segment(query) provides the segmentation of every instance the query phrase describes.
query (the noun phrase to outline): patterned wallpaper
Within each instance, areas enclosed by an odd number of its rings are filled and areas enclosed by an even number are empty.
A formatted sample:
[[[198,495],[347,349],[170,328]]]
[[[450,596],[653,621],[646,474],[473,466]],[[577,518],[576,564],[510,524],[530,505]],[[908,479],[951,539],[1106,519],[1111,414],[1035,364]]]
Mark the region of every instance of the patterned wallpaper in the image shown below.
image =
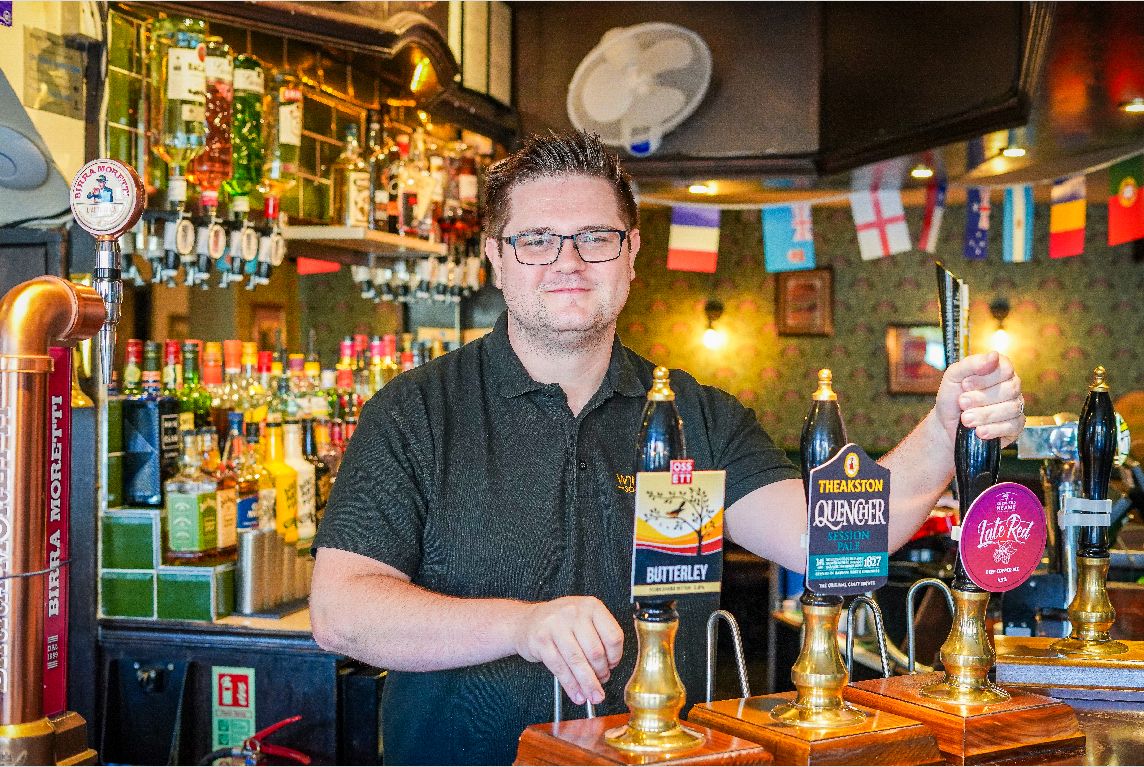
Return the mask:
[[[714,275],[666,271],[669,209],[648,207],[641,211],[643,245],[629,302],[619,320],[619,334],[627,345],[655,362],[688,370],[702,382],[722,387],[752,408],[779,446],[795,451],[819,367],[832,367],[850,438],[872,451],[883,452],[898,442],[932,405],[931,395],[887,394],[886,324],[940,322],[932,256],[916,251],[871,262],[861,262],[849,207],[813,207],[817,265],[834,269],[834,333],[833,337],[778,336],[775,321],[775,277],[763,270],[760,211],[723,211],[718,269]],[[1079,413],[1093,366],[1103,364],[1109,371],[1114,400],[1127,390],[1144,388],[1144,310],[1144,264],[1133,260],[1132,245],[1106,246],[1106,207],[1089,205],[1085,254],[1052,262],[1047,258],[1048,206],[1036,207],[1034,261],[1026,264],[1001,263],[1001,196],[994,191],[995,214],[987,261],[966,262],[961,255],[965,218],[963,208],[947,208],[937,258],[970,284],[970,350],[984,350],[996,324],[987,307],[995,297],[1007,297],[1012,308],[1005,325],[1013,340],[1010,355],[1024,383],[1028,414],[1047,415],[1066,410]],[[726,305],[718,326],[726,332],[727,344],[715,352],[699,343],[707,322],[702,307],[711,295]],[[917,238],[922,212],[921,208],[906,210],[912,236]]]

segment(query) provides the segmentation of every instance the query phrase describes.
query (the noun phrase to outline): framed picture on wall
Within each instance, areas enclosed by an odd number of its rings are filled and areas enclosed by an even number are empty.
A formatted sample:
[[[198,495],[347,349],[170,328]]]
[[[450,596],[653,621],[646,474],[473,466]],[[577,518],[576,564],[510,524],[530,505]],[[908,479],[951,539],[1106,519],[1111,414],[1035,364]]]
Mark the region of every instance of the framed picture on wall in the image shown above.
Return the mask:
[[[784,272],[777,274],[776,317],[777,332],[781,335],[833,335],[833,274],[831,269],[824,268],[806,271]]]
[[[886,347],[887,351],[889,394],[936,394],[945,368],[945,359],[941,328],[937,325],[888,325],[886,332]]]

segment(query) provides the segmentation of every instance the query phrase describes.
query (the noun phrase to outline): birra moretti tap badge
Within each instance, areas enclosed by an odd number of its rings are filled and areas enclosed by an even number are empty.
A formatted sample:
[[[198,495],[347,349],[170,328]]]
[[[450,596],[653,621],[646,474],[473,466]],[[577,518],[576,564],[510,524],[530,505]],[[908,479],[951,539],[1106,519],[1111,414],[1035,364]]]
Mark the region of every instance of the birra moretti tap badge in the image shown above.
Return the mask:
[[[721,585],[725,471],[695,471],[693,459],[671,460],[670,471],[636,473],[636,504],[632,589],[633,599],[654,597],[673,598],[681,595],[719,591]]]
[[[71,207],[74,217],[81,227],[97,237],[116,237],[133,226],[145,204],[145,194],[141,180],[136,172],[125,164],[109,159],[97,159],[86,164],[74,178],[71,188]]]
[[[992,592],[1008,591],[1024,583],[1040,563],[1045,549],[1047,534],[1044,510],[1036,495],[1022,484],[1005,482],[991,487],[981,494],[970,507],[962,521],[959,546],[962,562],[971,580],[984,590]]]
[[[808,507],[807,588],[814,593],[844,595],[863,593],[881,587],[888,580],[888,523],[890,484],[890,471],[876,463],[857,444],[849,443],[829,461],[810,472]]]

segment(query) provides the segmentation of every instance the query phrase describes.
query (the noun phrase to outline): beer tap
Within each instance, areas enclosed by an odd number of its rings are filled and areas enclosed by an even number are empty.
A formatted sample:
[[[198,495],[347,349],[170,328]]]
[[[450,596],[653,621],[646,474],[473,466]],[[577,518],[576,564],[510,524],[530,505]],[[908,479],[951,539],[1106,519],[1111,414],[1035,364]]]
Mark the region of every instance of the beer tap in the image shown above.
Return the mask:
[[[162,270],[165,256],[164,247],[164,239],[159,232],[160,221],[156,218],[147,222],[146,246],[144,251],[144,255],[150,267],[151,275],[150,284],[162,284]]]
[[[412,277],[406,261],[402,259],[396,262],[394,270],[394,293],[396,297],[396,301],[402,303],[408,303],[410,299],[411,288],[410,285],[411,279],[416,279],[415,276]]]
[[[440,259],[434,258],[435,264],[434,265],[433,300],[436,302],[444,302],[449,300],[449,287],[452,276],[452,260],[449,256]]]
[[[1078,581],[1076,592],[1067,610],[1072,629],[1069,637],[1052,644],[1051,649],[1061,654],[1105,657],[1128,652],[1127,644],[1110,639],[1109,632],[1117,617],[1107,593],[1107,576],[1109,567],[1108,528],[1111,521],[1111,504],[1108,498],[1109,483],[1116,453],[1117,425],[1104,366],[1098,366],[1094,371],[1092,382],[1079,419],[1077,437],[1083,497],[1068,499],[1062,521],[1064,526],[1079,528],[1077,559]]]
[[[817,593],[805,587],[801,599],[805,628],[801,650],[790,674],[798,694],[793,702],[779,705],[771,712],[775,719],[806,727],[838,727],[859,724],[867,717],[862,711],[843,702],[841,693],[849,678],[839,652],[836,638],[843,602],[843,596]],[[800,440],[801,465],[805,496],[810,497],[809,484],[812,470],[831,460],[848,442],[836,394],[832,387],[832,373],[828,368],[818,371],[818,386],[812,397],[812,406],[805,419]]]
[[[372,269],[368,266],[355,264],[350,266],[351,278],[358,287],[360,299],[371,300],[376,296],[376,292],[372,277]]]
[[[374,280],[375,286],[379,288],[375,301],[395,302],[396,298],[393,290],[392,283],[394,271],[392,268],[380,268],[375,270],[374,275]]]
[[[422,300],[430,298],[432,294],[431,290],[431,286],[435,278],[437,263],[436,257],[427,257],[418,261],[416,268],[416,279],[411,282],[414,297]]]
[[[101,381],[106,385],[111,376],[116,327],[119,321],[122,298],[122,280],[119,238],[135,226],[146,203],[146,194],[141,177],[129,166],[110,159],[97,159],[86,164],[73,179],[71,191],[71,208],[77,223],[97,239],[96,265],[93,274],[93,286],[104,302],[106,318],[98,334],[100,355]]]
[[[228,249],[229,257],[229,269],[220,272],[219,286],[224,288],[243,279],[247,265],[257,261],[259,244],[259,237],[247,214],[246,206],[240,206],[236,204],[232,211],[234,217],[230,224]]]

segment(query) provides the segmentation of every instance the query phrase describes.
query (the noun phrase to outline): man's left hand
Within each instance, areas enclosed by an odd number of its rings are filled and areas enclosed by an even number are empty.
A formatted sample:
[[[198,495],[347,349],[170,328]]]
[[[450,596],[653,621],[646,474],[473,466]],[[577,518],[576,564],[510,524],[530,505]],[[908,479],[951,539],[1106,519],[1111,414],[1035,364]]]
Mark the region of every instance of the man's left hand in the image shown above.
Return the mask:
[[[1024,402],[1021,392],[1021,383],[1009,358],[996,352],[972,355],[948,367],[943,376],[936,399],[935,414],[942,425],[948,432],[951,440],[955,437],[958,421],[969,427],[976,428],[978,436],[984,439],[1001,438],[1003,447],[1015,441],[1025,425]]]

